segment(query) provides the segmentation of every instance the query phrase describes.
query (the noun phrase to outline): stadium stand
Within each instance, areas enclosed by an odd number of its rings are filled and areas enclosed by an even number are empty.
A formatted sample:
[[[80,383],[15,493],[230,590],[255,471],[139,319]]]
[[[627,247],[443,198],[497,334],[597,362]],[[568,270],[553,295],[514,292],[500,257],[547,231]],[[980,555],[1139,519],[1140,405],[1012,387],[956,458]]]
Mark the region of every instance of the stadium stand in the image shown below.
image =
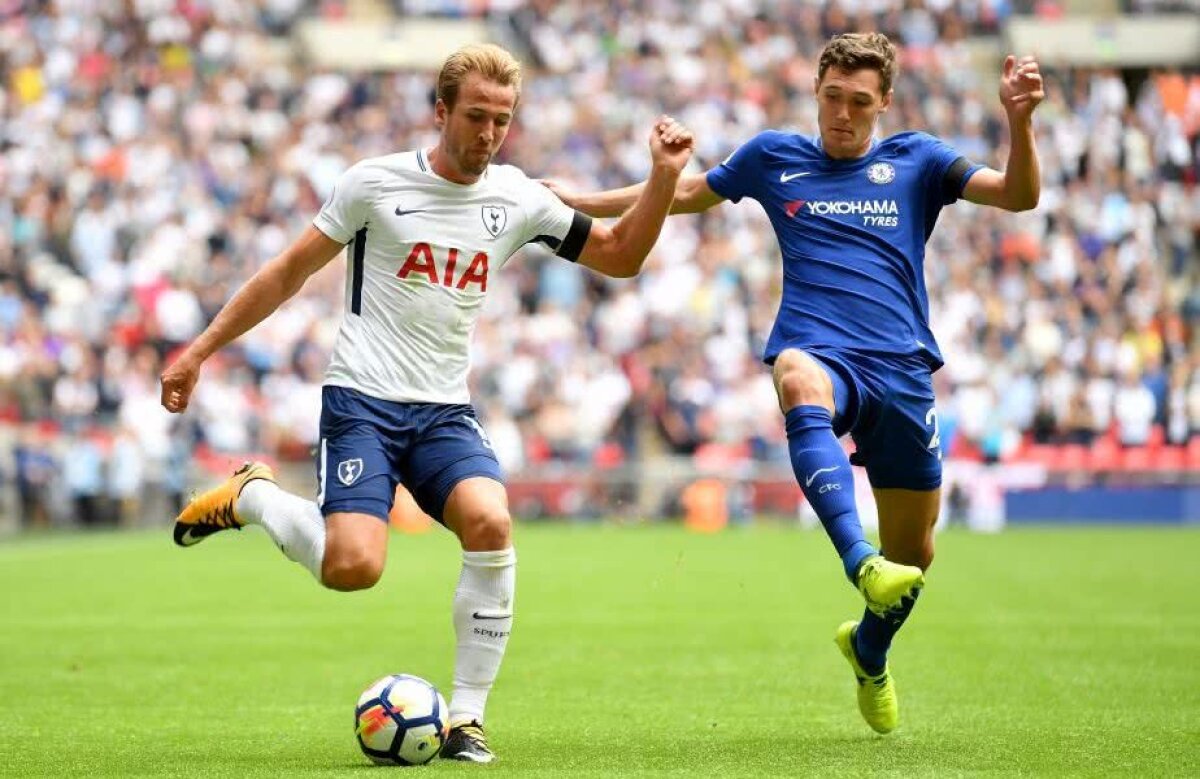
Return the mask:
[[[189,487],[195,463],[223,471],[232,457],[253,451],[306,466],[315,439],[321,375],[342,308],[341,266],[325,269],[291,304],[208,366],[189,414],[173,420],[158,405],[157,375],[172,352],[199,332],[241,281],[311,220],[340,171],[359,158],[433,143],[429,72],[338,72],[309,63],[290,32],[304,18],[342,19],[366,4],[293,0],[143,0],[115,5],[63,0],[30,14],[22,3],[0,3],[0,60],[8,82],[0,97],[0,474],[22,523],[125,521],[165,516]],[[931,319],[949,364],[938,375],[943,441],[955,461],[1038,463],[1051,470],[1186,474],[1200,471],[1200,66],[1131,73],[1105,67],[1052,69],[1037,124],[1044,179],[1040,208],[1015,216],[960,203],[945,211],[927,250]],[[569,3],[369,3],[371,10],[481,18],[526,56],[529,68],[519,117],[504,154],[531,173],[588,189],[625,185],[645,175],[644,128],[662,110],[676,115],[698,134],[698,170],[716,164],[741,141],[767,126],[814,130],[813,56],[833,32],[880,29],[903,45],[902,72],[883,131],[926,128],[976,160],[1002,166],[1005,142],[991,58],[1015,4],[1000,0],[858,0],[824,4],[748,2]],[[671,219],[644,275],[632,281],[605,281],[531,248],[500,274],[475,337],[472,389],[502,462],[512,474],[614,469],[675,456],[701,469],[786,467],[786,444],[768,373],[756,361],[778,301],[778,256],[766,218],[752,206]],[[586,485],[526,504],[549,513],[586,513],[601,488]],[[1186,10],[1187,3],[1131,2],[1129,10]],[[1057,3],[1016,4],[1017,11],[1061,14]]]

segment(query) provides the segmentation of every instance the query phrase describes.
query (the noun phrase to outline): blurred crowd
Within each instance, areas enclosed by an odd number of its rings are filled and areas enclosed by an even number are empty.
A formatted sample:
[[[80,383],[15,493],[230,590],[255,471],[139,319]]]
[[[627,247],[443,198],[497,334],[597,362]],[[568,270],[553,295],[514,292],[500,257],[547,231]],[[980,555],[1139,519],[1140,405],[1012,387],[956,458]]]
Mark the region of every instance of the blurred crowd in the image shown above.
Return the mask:
[[[0,5],[0,277],[0,446],[0,477],[17,488],[25,518],[44,514],[50,484],[81,519],[111,520],[152,492],[179,501],[194,463],[251,451],[305,461],[316,440],[322,374],[341,316],[344,265],[333,262],[273,317],[208,363],[188,413],[172,418],[158,406],[157,376],[176,350],[198,334],[242,281],[309,223],[341,171],[360,158],[434,144],[430,72],[342,73],[313,68],[293,51],[289,30],[305,14],[343,15],[344,3],[297,0],[130,0],[124,3],[57,0],[28,13],[20,2]],[[1186,442],[1200,434],[1200,260],[1200,74],[1157,70],[1138,83],[1108,69],[1047,72],[1047,97],[1036,119],[1043,178],[1041,207],[1016,216],[963,203],[945,209],[926,253],[932,322],[948,364],[937,376],[943,437],[959,455],[1003,460],[1031,441],[1085,443],[1107,435],[1127,446]],[[969,37],[996,35],[1016,4],[1000,0],[862,0],[809,4],[738,0],[569,3],[513,0],[502,4],[404,3],[412,13],[486,12],[528,60],[523,98],[503,159],[581,190],[622,186],[645,177],[649,157],[645,141],[654,116],[669,111],[696,131],[695,171],[714,166],[752,134],[771,126],[815,133],[814,57],[834,32],[883,30],[902,47],[901,72],[881,133],[920,128],[940,136],[973,160],[1003,167],[1007,128],[995,93],[999,63],[977,63]],[[786,443],[768,372],[758,360],[780,296],[779,252],[762,209],[746,203],[670,220],[644,274],[630,281],[607,281],[531,247],[498,274],[474,339],[472,391],[500,458],[510,473],[556,461],[606,465],[722,448],[762,462],[785,461]]]

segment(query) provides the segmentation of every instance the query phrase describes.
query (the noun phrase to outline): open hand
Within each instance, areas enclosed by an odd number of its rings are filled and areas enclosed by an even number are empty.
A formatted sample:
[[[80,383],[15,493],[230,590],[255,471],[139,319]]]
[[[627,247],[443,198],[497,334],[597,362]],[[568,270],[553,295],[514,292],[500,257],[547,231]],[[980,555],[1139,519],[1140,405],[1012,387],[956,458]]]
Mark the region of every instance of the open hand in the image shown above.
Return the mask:
[[[681,172],[693,153],[694,147],[694,139],[691,131],[669,116],[663,115],[656,123],[650,137],[650,144],[652,159],[656,165],[662,164],[677,172]]]
[[[558,199],[571,208],[578,208],[577,194],[572,190],[568,189],[563,183],[556,180],[548,179],[539,179],[538,182],[550,190]]]
[[[1006,111],[1014,118],[1028,118],[1036,107],[1044,98],[1045,94],[1043,80],[1038,64],[1033,56],[1018,57],[1010,55],[1005,58],[999,90],[999,97]]]

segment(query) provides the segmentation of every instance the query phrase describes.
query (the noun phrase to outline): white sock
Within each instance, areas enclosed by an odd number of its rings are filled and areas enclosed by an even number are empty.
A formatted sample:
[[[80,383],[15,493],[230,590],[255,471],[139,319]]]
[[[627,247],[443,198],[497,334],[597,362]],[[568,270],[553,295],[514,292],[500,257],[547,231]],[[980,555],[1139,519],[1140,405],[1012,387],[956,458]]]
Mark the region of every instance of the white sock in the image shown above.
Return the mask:
[[[320,583],[325,546],[325,520],[316,504],[285,491],[271,481],[257,479],[249,482],[242,489],[235,508],[238,517],[245,523],[261,525],[286,557],[304,566]]]
[[[515,550],[510,547],[500,551],[464,552],[462,569],[454,600],[453,617],[457,641],[453,691],[449,707],[449,716],[452,723],[473,719],[482,723],[487,696],[497,676],[512,626],[515,589]]]

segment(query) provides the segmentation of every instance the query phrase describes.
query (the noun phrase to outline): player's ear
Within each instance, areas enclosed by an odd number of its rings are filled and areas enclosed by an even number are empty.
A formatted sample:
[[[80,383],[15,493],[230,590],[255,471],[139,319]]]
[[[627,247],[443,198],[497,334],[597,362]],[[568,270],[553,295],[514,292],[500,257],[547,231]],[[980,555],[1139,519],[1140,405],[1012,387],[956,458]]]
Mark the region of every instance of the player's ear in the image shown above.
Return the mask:
[[[892,103],[892,98],[895,91],[890,89],[883,97],[881,102],[880,113],[886,112],[890,107]]]
[[[437,98],[435,105],[435,126],[440,130],[444,127],[449,109],[441,98]]]

